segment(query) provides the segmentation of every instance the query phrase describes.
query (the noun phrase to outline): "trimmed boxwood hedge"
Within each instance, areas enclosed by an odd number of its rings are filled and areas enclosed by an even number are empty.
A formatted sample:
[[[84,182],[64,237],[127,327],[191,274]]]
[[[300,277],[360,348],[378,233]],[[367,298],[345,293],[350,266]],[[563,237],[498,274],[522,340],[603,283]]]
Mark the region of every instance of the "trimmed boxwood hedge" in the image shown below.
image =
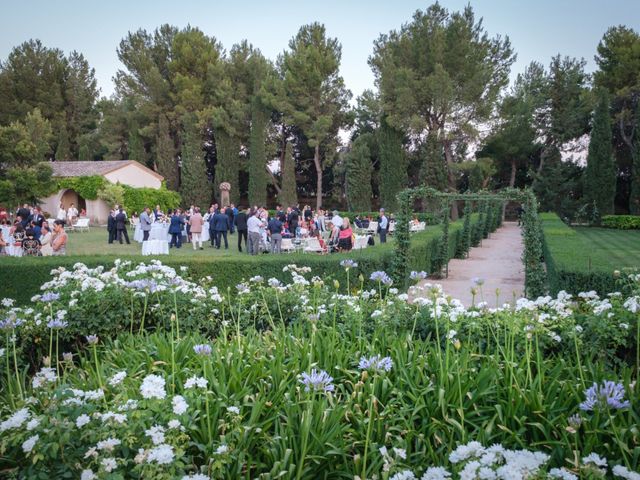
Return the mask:
[[[321,277],[326,281],[338,280],[343,290],[346,283],[346,273],[340,265],[341,260],[348,258],[358,261],[358,267],[350,272],[351,283],[358,282],[358,276],[362,274],[367,282],[370,273],[377,270],[390,271],[394,254],[393,241],[383,244],[379,244],[374,247],[348,253],[327,255],[303,254],[292,254],[249,256],[230,258],[196,258],[163,256],[159,257],[145,257],[138,255],[122,255],[121,259],[147,263],[153,258],[157,258],[165,264],[178,269],[181,265],[189,268],[188,275],[195,279],[199,279],[209,275],[214,279],[214,283],[221,289],[232,289],[243,280],[255,275],[259,275],[265,278],[274,277],[284,281],[290,281],[290,275],[282,271],[283,267],[292,263],[311,267],[313,274]],[[34,295],[40,292],[40,286],[50,280],[50,271],[60,266],[71,268],[78,261],[92,268],[101,265],[109,269],[115,260],[114,256],[66,256],[64,257],[49,257],[21,258],[7,257],[0,259],[0,298],[7,297],[14,298],[20,303],[26,303]],[[442,237],[442,226],[435,226],[412,236],[408,270],[438,271],[437,254]],[[449,224],[449,257],[454,256],[462,240],[463,220]],[[472,215],[471,223],[474,227],[480,219],[478,215]]]
[[[634,215],[608,215],[602,217],[601,222],[601,226],[607,228],[627,230],[640,229],[640,216]]]
[[[575,230],[568,226],[554,213],[544,213],[540,215],[544,240],[543,245],[543,252],[547,270],[548,286],[550,293],[554,295],[563,290],[573,294],[581,292],[594,290],[602,295],[619,290],[612,270],[599,269],[596,265],[589,265],[585,260],[585,253],[590,251],[590,246]]]

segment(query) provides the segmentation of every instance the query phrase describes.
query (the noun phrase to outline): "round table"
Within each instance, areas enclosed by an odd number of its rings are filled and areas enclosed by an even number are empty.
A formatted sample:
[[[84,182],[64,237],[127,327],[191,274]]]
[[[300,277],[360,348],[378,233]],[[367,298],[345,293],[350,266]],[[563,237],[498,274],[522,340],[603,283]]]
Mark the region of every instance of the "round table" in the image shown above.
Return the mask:
[[[142,242],[142,256],[155,255],[169,255],[169,246],[167,241],[154,239],[155,240],[149,240]]]
[[[149,240],[162,240],[166,242],[170,242],[170,236],[168,233],[169,228],[169,224],[161,223],[153,223],[149,232]],[[138,224],[134,232],[134,240],[138,242],[143,242],[143,232]]]

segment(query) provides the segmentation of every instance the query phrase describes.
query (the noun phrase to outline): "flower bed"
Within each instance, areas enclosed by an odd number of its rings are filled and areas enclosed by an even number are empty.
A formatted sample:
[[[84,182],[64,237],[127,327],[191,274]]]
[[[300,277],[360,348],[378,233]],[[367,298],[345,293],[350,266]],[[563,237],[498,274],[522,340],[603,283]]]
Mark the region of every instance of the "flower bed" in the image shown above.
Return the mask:
[[[348,296],[303,267],[286,266],[287,281],[255,277],[227,292],[192,282],[164,264],[132,265],[121,262],[110,272],[78,265],[73,272],[59,271],[30,306],[16,307],[3,300],[2,397],[0,472],[22,478],[314,478],[322,477],[402,479],[421,478],[530,478],[615,475],[633,479],[640,455],[636,426],[640,412],[637,381],[640,278],[632,277],[634,295],[613,294],[602,298],[593,293],[521,300],[512,309],[479,288],[477,307],[467,309],[443,295],[437,286],[428,284],[401,295],[383,271],[356,277],[357,264],[342,262]],[[425,275],[417,271],[412,277],[420,281]]]

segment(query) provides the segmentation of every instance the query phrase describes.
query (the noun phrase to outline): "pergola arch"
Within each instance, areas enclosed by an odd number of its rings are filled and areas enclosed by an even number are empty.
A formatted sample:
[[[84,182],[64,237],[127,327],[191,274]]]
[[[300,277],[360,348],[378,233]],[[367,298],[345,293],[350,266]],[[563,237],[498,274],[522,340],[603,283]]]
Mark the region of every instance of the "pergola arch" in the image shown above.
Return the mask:
[[[399,210],[396,215],[395,244],[395,252],[393,268],[393,275],[396,281],[405,284],[408,278],[407,266],[411,242],[409,224],[413,211],[413,205],[416,200],[433,199],[438,199],[444,204],[443,227],[445,243],[447,240],[450,204],[454,201],[477,202],[481,203],[515,201],[521,202],[524,207],[522,222],[524,245],[523,261],[525,268],[525,289],[528,296],[535,296],[543,294],[545,290],[546,276],[542,263],[542,237],[537,212],[537,200],[533,192],[529,189],[524,190],[512,188],[508,188],[497,192],[476,192],[456,193],[442,192],[429,187],[417,187],[404,190],[397,195]]]

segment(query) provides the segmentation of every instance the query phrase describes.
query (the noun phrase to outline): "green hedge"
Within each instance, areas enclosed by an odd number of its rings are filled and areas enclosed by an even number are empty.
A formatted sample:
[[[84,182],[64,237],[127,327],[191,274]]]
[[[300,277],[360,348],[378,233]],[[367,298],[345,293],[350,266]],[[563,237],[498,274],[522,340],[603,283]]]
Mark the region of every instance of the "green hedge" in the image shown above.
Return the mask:
[[[97,192],[108,182],[103,176],[87,176],[85,177],[70,177],[57,179],[57,186],[56,190],[71,189],[78,193],[82,197],[89,200],[96,200],[98,197]]]
[[[640,216],[634,215],[608,215],[602,217],[601,222],[601,226],[607,228],[627,230],[640,229]]]
[[[258,275],[268,278],[274,277],[284,281],[290,281],[290,275],[282,271],[283,267],[292,263],[311,267],[313,274],[321,277],[326,280],[338,280],[343,288],[346,283],[346,273],[340,265],[341,260],[349,258],[358,262],[358,268],[350,272],[351,283],[361,274],[367,279],[371,272],[378,270],[390,271],[394,254],[394,246],[392,241],[385,244],[378,244],[374,247],[348,253],[327,255],[301,254],[265,255],[236,258],[177,258],[169,256],[156,257],[164,263],[177,269],[181,266],[188,266],[191,278],[198,279],[210,275],[220,289],[234,288],[237,284],[251,276]],[[78,261],[92,268],[100,265],[110,269],[114,261],[114,256],[67,256],[65,257],[47,257],[21,258],[7,257],[0,259],[0,298],[7,297],[14,298],[20,303],[25,303],[34,295],[38,293],[41,285],[50,280],[50,271],[60,266],[70,268]],[[442,229],[439,225],[413,235],[408,266],[409,270],[437,271],[437,254],[441,241]],[[453,258],[462,240],[463,221],[450,223],[449,234],[449,256]],[[121,259],[148,263],[153,257],[131,256],[122,255]],[[474,226],[480,219],[475,214],[471,219]]]
[[[163,210],[179,208],[182,200],[179,193],[167,189],[164,182],[160,189],[146,188],[136,188],[124,185],[124,204],[129,213],[137,212],[139,215],[145,206],[149,206],[152,210],[156,205],[160,205]]]
[[[554,213],[544,213],[540,215],[544,240],[543,245],[544,256],[547,269],[548,286],[550,293],[554,295],[563,290],[573,294],[581,292],[594,290],[603,295],[617,290],[616,280],[612,271],[600,269],[588,262],[588,257],[584,254],[590,251],[590,245],[573,229],[568,226]]]

